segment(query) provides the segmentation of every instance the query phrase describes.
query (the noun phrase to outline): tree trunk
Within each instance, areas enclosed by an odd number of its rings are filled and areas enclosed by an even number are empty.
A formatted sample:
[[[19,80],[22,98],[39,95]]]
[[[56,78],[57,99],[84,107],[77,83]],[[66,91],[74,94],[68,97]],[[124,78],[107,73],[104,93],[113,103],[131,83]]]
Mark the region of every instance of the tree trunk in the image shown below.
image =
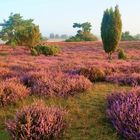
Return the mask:
[[[108,59],[111,60],[112,60],[112,53],[108,53]]]

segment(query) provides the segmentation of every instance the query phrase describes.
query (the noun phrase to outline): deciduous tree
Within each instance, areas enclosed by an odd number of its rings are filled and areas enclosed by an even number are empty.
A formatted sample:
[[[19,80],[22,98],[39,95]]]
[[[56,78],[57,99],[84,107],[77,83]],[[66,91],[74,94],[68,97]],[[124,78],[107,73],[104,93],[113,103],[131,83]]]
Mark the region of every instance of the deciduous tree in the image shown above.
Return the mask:
[[[26,19],[28,20],[23,19],[23,17],[19,14],[15,14],[11,13],[8,19],[9,20],[4,20],[4,23],[1,25],[3,26],[1,31],[0,38],[4,41],[6,41],[6,43],[11,45],[14,44],[14,46],[17,45],[26,45],[30,47],[31,46],[35,45],[40,41],[41,35],[39,30],[39,26],[37,26],[34,24],[32,19]]]

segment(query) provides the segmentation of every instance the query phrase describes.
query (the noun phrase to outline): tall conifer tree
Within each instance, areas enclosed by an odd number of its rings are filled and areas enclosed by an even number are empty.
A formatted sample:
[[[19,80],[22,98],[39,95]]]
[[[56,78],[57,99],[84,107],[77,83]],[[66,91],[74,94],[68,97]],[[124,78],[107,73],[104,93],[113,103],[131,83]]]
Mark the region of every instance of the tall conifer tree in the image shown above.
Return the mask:
[[[116,6],[114,12],[112,8],[105,10],[104,13],[101,26],[101,35],[103,43],[103,46],[106,53],[108,53],[109,59],[111,59],[113,51],[114,53],[117,48],[119,43],[119,42],[121,38],[122,28],[122,22],[121,17],[118,6]]]

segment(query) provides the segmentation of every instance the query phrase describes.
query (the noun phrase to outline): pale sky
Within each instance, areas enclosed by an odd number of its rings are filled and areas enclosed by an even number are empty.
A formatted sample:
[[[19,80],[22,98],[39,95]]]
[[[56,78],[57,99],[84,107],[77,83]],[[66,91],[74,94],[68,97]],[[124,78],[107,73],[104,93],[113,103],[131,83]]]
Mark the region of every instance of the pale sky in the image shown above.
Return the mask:
[[[135,34],[140,33],[140,0],[1,0],[0,7],[0,22],[3,22],[3,19],[7,19],[11,12],[16,13],[20,13],[26,20],[26,18],[30,18],[34,19],[34,22],[40,26],[41,32],[45,35],[49,35],[50,33],[67,34],[72,35],[76,33],[76,30],[72,28],[73,23],[76,22],[82,23],[83,22],[91,22],[93,28],[92,32],[97,35],[100,35],[100,27],[104,10],[107,8],[114,7],[117,3],[119,6],[122,17],[123,25],[123,31],[129,31],[133,34]]]

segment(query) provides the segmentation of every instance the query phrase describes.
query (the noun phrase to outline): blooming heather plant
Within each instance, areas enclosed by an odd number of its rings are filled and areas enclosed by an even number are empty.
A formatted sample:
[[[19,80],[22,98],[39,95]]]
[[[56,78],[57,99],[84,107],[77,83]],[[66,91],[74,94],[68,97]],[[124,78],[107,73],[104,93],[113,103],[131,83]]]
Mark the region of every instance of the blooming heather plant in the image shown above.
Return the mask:
[[[135,73],[131,74],[121,74],[117,73],[106,77],[106,81],[109,82],[120,84],[128,85],[133,86],[139,86],[140,84],[140,74]]]
[[[64,117],[66,113],[66,111],[64,111],[61,109],[53,107],[46,107],[42,102],[38,102],[30,106],[24,107],[22,110],[18,111],[14,119],[6,122],[7,129],[11,136],[13,140],[19,139],[20,140],[49,140],[60,139],[64,131],[66,126],[66,121],[65,123]]]
[[[139,88],[132,91],[127,93],[128,92],[114,93],[108,97],[107,114],[113,124],[113,125],[119,133],[123,135],[126,139],[131,140],[140,140],[140,88]]]
[[[12,77],[12,73],[13,74],[8,68],[1,67],[0,70],[0,79],[4,79]]]
[[[39,71],[41,72],[35,72],[28,75],[23,79],[24,83],[29,87],[31,87],[31,90],[33,94],[36,94],[40,96],[53,96],[66,97],[70,95],[73,95],[79,92],[82,92],[89,89],[92,85],[90,81],[83,76],[75,75],[74,75],[65,74],[61,72],[55,73],[56,72],[51,72],[45,73],[47,72],[43,72]]]
[[[17,82],[18,80],[14,78],[13,79],[5,80],[7,81],[0,82],[0,106],[3,106],[8,105],[12,103],[14,103],[18,100],[22,99],[27,96],[28,96],[29,92],[29,90],[23,85]]]

